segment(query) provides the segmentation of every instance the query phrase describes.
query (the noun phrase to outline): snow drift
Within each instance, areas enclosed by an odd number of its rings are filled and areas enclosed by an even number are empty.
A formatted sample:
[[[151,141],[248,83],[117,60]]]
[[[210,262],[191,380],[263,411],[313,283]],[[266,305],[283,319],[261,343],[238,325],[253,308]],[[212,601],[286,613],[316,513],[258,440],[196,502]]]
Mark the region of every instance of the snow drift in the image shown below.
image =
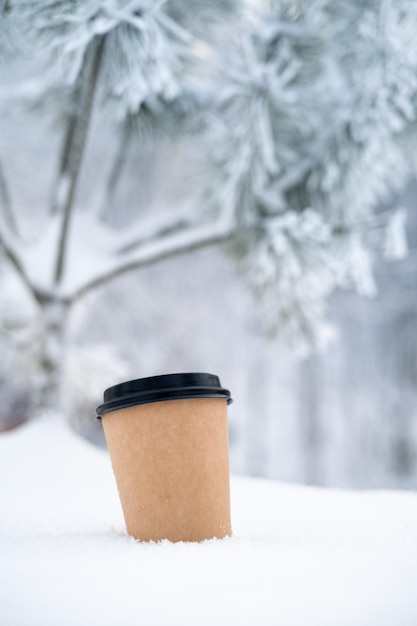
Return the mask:
[[[239,477],[232,478],[233,538],[195,543],[138,543],[126,534],[108,455],[77,437],[61,420],[43,419],[0,437],[0,622],[6,626],[68,626],[161,625],[245,625],[414,626],[417,622],[417,494],[402,492],[352,492],[307,488]]]

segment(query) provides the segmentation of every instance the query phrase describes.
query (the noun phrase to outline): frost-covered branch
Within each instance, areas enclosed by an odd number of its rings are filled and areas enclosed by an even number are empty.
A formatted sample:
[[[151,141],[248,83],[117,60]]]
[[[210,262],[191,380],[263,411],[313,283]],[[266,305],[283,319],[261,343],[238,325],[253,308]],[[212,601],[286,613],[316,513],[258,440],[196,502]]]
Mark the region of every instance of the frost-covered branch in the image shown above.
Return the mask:
[[[104,38],[98,38],[90,45],[85,62],[85,70],[82,74],[82,84],[79,95],[80,97],[78,115],[76,126],[71,134],[71,141],[67,136],[68,146],[68,154],[65,158],[67,169],[64,175],[64,180],[68,175],[68,183],[62,207],[63,214],[62,225],[58,245],[58,253],[54,278],[56,283],[60,282],[63,274],[71,214],[74,207],[74,202],[80,168],[89,126],[93,103],[104,45]],[[74,123],[71,119],[70,126]]]
[[[176,215],[170,219],[165,218],[160,220],[152,219],[148,225],[141,225],[140,232],[137,236],[130,237],[130,240],[126,240],[114,251],[117,255],[122,256],[133,252],[145,243],[158,241],[170,235],[186,231],[191,232],[192,229],[199,225],[199,220],[191,219],[188,213]]]
[[[236,234],[232,225],[221,221],[215,224],[206,224],[189,228],[161,238],[145,242],[135,248],[134,252],[117,261],[113,260],[106,269],[71,294],[70,298],[75,300],[95,289],[126,273],[142,267],[148,266],[169,258],[191,252],[201,248],[227,242]]]
[[[402,183],[410,170],[402,143],[417,121],[417,4],[402,0],[333,3],[327,0],[276,0],[266,3],[268,15],[257,11],[244,23],[236,23],[237,38],[221,25],[229,46],[218,45],[218,71],[212,71],[213,50],[202,33],[207,25],[204,14],[217,4],[194,0],[130,1],[68,0],[32,0],[12,3],[33,31],[47,61],[43,91],[57,112],[64,110],[67,123],[54,198],[55,215],[38,249],[27,252],[25,269],[33,284],[55,297],[76,298],[126,272],[199,247],[234,239],[232,249],[259,300],[264,299],[273,330],[288,327],[314,341],[325,320],[325,302],[334,287],[353,284],[360,292],[373,292],[372,265],[375,237],[371,231],[377,203]],[[192,216],[172,209],[169,216],[154,215],[131,223],[124,233],[113,231],[109,215],[128,149],[136,143],[143,154],[147,139],[175,137],[179,130],[193,139],[201,166],[198,172],[202,211]],[[75,216],[75,194],[94,100],[105,113],[109,128],[124,129],[107,181],[105,205]],[[404,254],[406,248],[400,236],[404,221],[400,216],[392,225],[386,253]],[[224,221],[213,225],[204,221],[207,215],[223,216]]]
[[[229,206],[245,234],[236,247],[236,255],[257,296],[265,302],[271,330],[294,330],[293,334],[310,338],[322,332],[326,297],[338,286],[354,286],[361,293],[374,293],[373,258],[377,245],[372,226],[378,204],[403,185],[412,168],[403,145],[404,135],[414,136],[417,117],[417,49],[416,40],[417,4],[403,1],[334,3],[320,0],[271,3],[269,13],[254,20],[221,56],[217,77],[217,115],[210,118],[202,147],[207,182],[201,198],[215,205]],[[403,219],[395,222],[395,241],[400,241]]]

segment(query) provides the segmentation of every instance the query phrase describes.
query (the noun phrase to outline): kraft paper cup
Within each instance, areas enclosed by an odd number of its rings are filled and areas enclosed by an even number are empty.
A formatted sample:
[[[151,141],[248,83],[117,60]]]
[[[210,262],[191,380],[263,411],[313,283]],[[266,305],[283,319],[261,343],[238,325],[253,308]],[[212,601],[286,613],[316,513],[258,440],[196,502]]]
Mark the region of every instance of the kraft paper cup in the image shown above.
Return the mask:
[[[231,401],[230,392],[221,387],[218,376],[201,373],[187,373],[158,376],[130,381],[107,389],[104,394],[104,403],[97,410],[97,416],[101,418],[115,476],[128,533],[135,538],[142,541],[167,539],[173,541],[199,541],[231,535],[227,406]]]

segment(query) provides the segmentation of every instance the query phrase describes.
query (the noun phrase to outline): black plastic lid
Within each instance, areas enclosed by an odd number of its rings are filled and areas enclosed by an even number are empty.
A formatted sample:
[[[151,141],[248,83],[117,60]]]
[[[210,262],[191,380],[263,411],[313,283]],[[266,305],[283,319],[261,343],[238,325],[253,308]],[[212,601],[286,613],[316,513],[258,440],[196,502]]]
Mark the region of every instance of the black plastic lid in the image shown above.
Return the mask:
[[[104,403],[96,409],[98,419],[108,412],[140,404],[169,400],[193,398],[226,398],[228,403],[232,402],[230,391],[221,387],[220,379],[216,375],[205,373],[179,373],[143,378],[125,382],[106,389],[104,393]]]

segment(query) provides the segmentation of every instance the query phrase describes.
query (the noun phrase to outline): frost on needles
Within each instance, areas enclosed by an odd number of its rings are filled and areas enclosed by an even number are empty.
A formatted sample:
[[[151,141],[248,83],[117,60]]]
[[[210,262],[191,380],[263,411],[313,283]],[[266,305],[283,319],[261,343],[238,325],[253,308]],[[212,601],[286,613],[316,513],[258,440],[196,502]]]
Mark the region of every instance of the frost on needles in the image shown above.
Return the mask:
[[[325,312],[326,298],[337,286],[353,286],[363,293],[374,293],[373,256],[380,249],[391,257],[405,254],[404,213],[380,210],[381,203],[401,187],[416,166],[417,4],[406,0],[328,0],[296,0],[255,4],[225,0],[210,3],[199,0],[51,0],[41,1],[9,0],[0,3],[0,61],[5,62],[13,49],[35,61],[40,73],[2,100],[22,101],[60,125],[61,136],[49,206],[39,208],[41,226],[33,229],[31,211],[14,207],[7,172],[7,155],[0,153],[0,243],[11,268],[20,278],[34,306],[38,346],[34,379],[40,406],[56,401],[63,377],[62,359],[68,340],[68,321],[73,305],[93,290],[125,273],[187,251],[225,242],[262,303],[269,330],[282,333],[298,344],[320,346],[329,334]],[[134,215],[125,229],[117,227],[115,193],[131,143],[141,150],[149,142],[161,141],[168,136],[178,142],[186,137],[198,168],[197,185],[190,185],[187,205],[167,214]],[[87,139],[94,142],[94,129],[104,124],[112,129],[117,147],[109,176],[100,178],[101,199],[87,204],[81,196],[79,185]]]
[[[208,188],[212,205],[229,212],[238,232],[232,249],[255,291],[262,301],[269,328],[274,331],[285,329],[298,344],[300,337],[317,345],[329,335],[324,311],[326,298],[336,286],[353,286],[365,295],[375,293],[372,265],[375,252],[385,247],[385,226],[393,217],[377,208],[393,192],[400,189],[415,167],[415,131],[417,80],[417,5],[408,1],[324,2],[320,1],[269,2],[269,10],[241,28],[228,48],[221,56],[215,80],[217,95],[215,112],[208,120],[205,144],[209,146],[205,166],[213,183]],[[404,220],[396,219],[397,230]]]

